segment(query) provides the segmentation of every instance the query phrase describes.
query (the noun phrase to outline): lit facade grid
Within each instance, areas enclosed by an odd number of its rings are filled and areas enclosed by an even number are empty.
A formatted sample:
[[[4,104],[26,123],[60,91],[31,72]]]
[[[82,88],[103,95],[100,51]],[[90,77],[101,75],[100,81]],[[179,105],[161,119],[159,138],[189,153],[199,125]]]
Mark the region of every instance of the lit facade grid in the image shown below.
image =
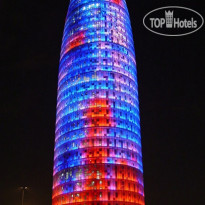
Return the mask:
[[[142,162],[139,109],[137,75],[134,46],[129,15],[125,0],[71,0],[66,19],[61,51],[58,81],[58,89],[56,123],[54,163],[53,176],[53,188],[52,205],[121,205],[144,205],[143,167]]]

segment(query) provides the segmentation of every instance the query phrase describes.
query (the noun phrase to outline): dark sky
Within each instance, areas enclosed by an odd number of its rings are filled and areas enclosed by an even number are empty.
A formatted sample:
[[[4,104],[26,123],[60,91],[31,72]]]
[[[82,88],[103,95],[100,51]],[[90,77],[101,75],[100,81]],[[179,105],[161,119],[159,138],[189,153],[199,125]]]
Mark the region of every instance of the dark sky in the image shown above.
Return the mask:
[[[204,58],[205,38],[204,27],[199,31],[191,35],[182,37],[165,37],[154,34],[145,29],[142,22],[144,15],[148,12],[159,7],[171,5],[185,6],[196,10],[203,15],[205,11],[201,1],[197,0],[193,1],[150,1],[127,0],[132,23],[138,66],[138,73],[141,119],[146,205],[205,205],[205,172],[204,168],[205,162],[205,130],[204,120],[205,112],[204,96],[205,90],[204,83],[205,79],[202,73],[205,65]],[[61,42],[65,18],[69,0],[36,0],[32,1],[26,0],[0,0],[0,12],[2,16],[0,25],[1,59],[1,97],[0,106],[2,123],[0,123],[1,131],[1,162],[0,205],[20,205],[20,194],[18,187],[24,185],[29,186],[30,190],[26,194],[26,205],[51,205],[52,174],[56,99],[58,67]]]

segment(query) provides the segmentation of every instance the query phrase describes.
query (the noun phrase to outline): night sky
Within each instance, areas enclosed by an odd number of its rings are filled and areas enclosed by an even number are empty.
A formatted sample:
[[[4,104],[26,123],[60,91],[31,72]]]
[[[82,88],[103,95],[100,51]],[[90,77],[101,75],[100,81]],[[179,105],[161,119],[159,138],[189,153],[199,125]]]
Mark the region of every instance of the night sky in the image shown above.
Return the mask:
[[[143,17],[150,11],[159,7],[173,5],[184,6],[194,9],[203,15],[205,11],[201,1],[197,0],[193,1],[150,1],[127,0],[132,23],[138,67],[139,95],[141,116],[141,124],[146,205],[205,205],[205,199],[205,127],[204,122],[205,110],[204,97],[205,89],[204,84],[205,78],[202,73],[205,65],[204,58],[205,38],[204,27],[194,34],[182,37],[165,37],[154,34],[144,28],[143,23]],[[0,25],[1,57],[1,99],[0,103],[1,119],[1,169],[0,192],[0,205],[21,205],[21,194],[17,187],[21,186],[27,186],[31,188],[25,195],[25,205],[51,205],[53,153],[54,143],[58,67],[61,42],[65,18],[67,11],[69,0],[36,0],[32,1],[26,0],[0,0],[0,12],[2,16]]]

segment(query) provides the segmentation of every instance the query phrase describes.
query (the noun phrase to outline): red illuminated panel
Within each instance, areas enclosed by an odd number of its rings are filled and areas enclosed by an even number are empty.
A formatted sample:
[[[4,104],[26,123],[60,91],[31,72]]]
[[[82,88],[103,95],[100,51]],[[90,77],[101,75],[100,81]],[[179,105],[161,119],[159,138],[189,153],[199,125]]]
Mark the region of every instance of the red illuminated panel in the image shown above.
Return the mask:
[[[109,119],[110,114],[111,116],[111,111],[108,105],[108,100],[104,99],[97,99],[97,98],[90,101],[90,106],[86,111],[85,109],[87,120],[91,123],[91,127],[108,126],[109,126],[111,121]]]
[[[83,44],[85,42],[83,42],[85,35],[84,37],[84,32],[80,32],[82,33],[78,33],[80,34],[78,35],[72,40],[71,39],[70,46],[70,50],[74,48]]]
[[[83,31],[80,32],[74,35],[70,38],[69,38],[67,46],[65,53],[69,52],[70,50],[83,44],[84,44],[85,34],[85,32]]]
[[[121,2],[121,0],[112,0],[113,3],[120,4]]]

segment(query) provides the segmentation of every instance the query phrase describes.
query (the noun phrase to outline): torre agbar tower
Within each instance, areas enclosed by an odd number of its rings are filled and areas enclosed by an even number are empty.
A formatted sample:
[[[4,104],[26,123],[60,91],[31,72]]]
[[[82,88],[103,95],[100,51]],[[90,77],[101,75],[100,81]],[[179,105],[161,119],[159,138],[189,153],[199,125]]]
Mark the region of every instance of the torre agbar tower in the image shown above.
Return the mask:
[[[56,118],[55,146],[53,180],[53,188],[52,205],[144,205],[143,167],[142,162],[140,127],[137,75],[134,46],[129,15],[125,0],[71,0],[66,19],[61,52],[58,82],[57,113]]]

